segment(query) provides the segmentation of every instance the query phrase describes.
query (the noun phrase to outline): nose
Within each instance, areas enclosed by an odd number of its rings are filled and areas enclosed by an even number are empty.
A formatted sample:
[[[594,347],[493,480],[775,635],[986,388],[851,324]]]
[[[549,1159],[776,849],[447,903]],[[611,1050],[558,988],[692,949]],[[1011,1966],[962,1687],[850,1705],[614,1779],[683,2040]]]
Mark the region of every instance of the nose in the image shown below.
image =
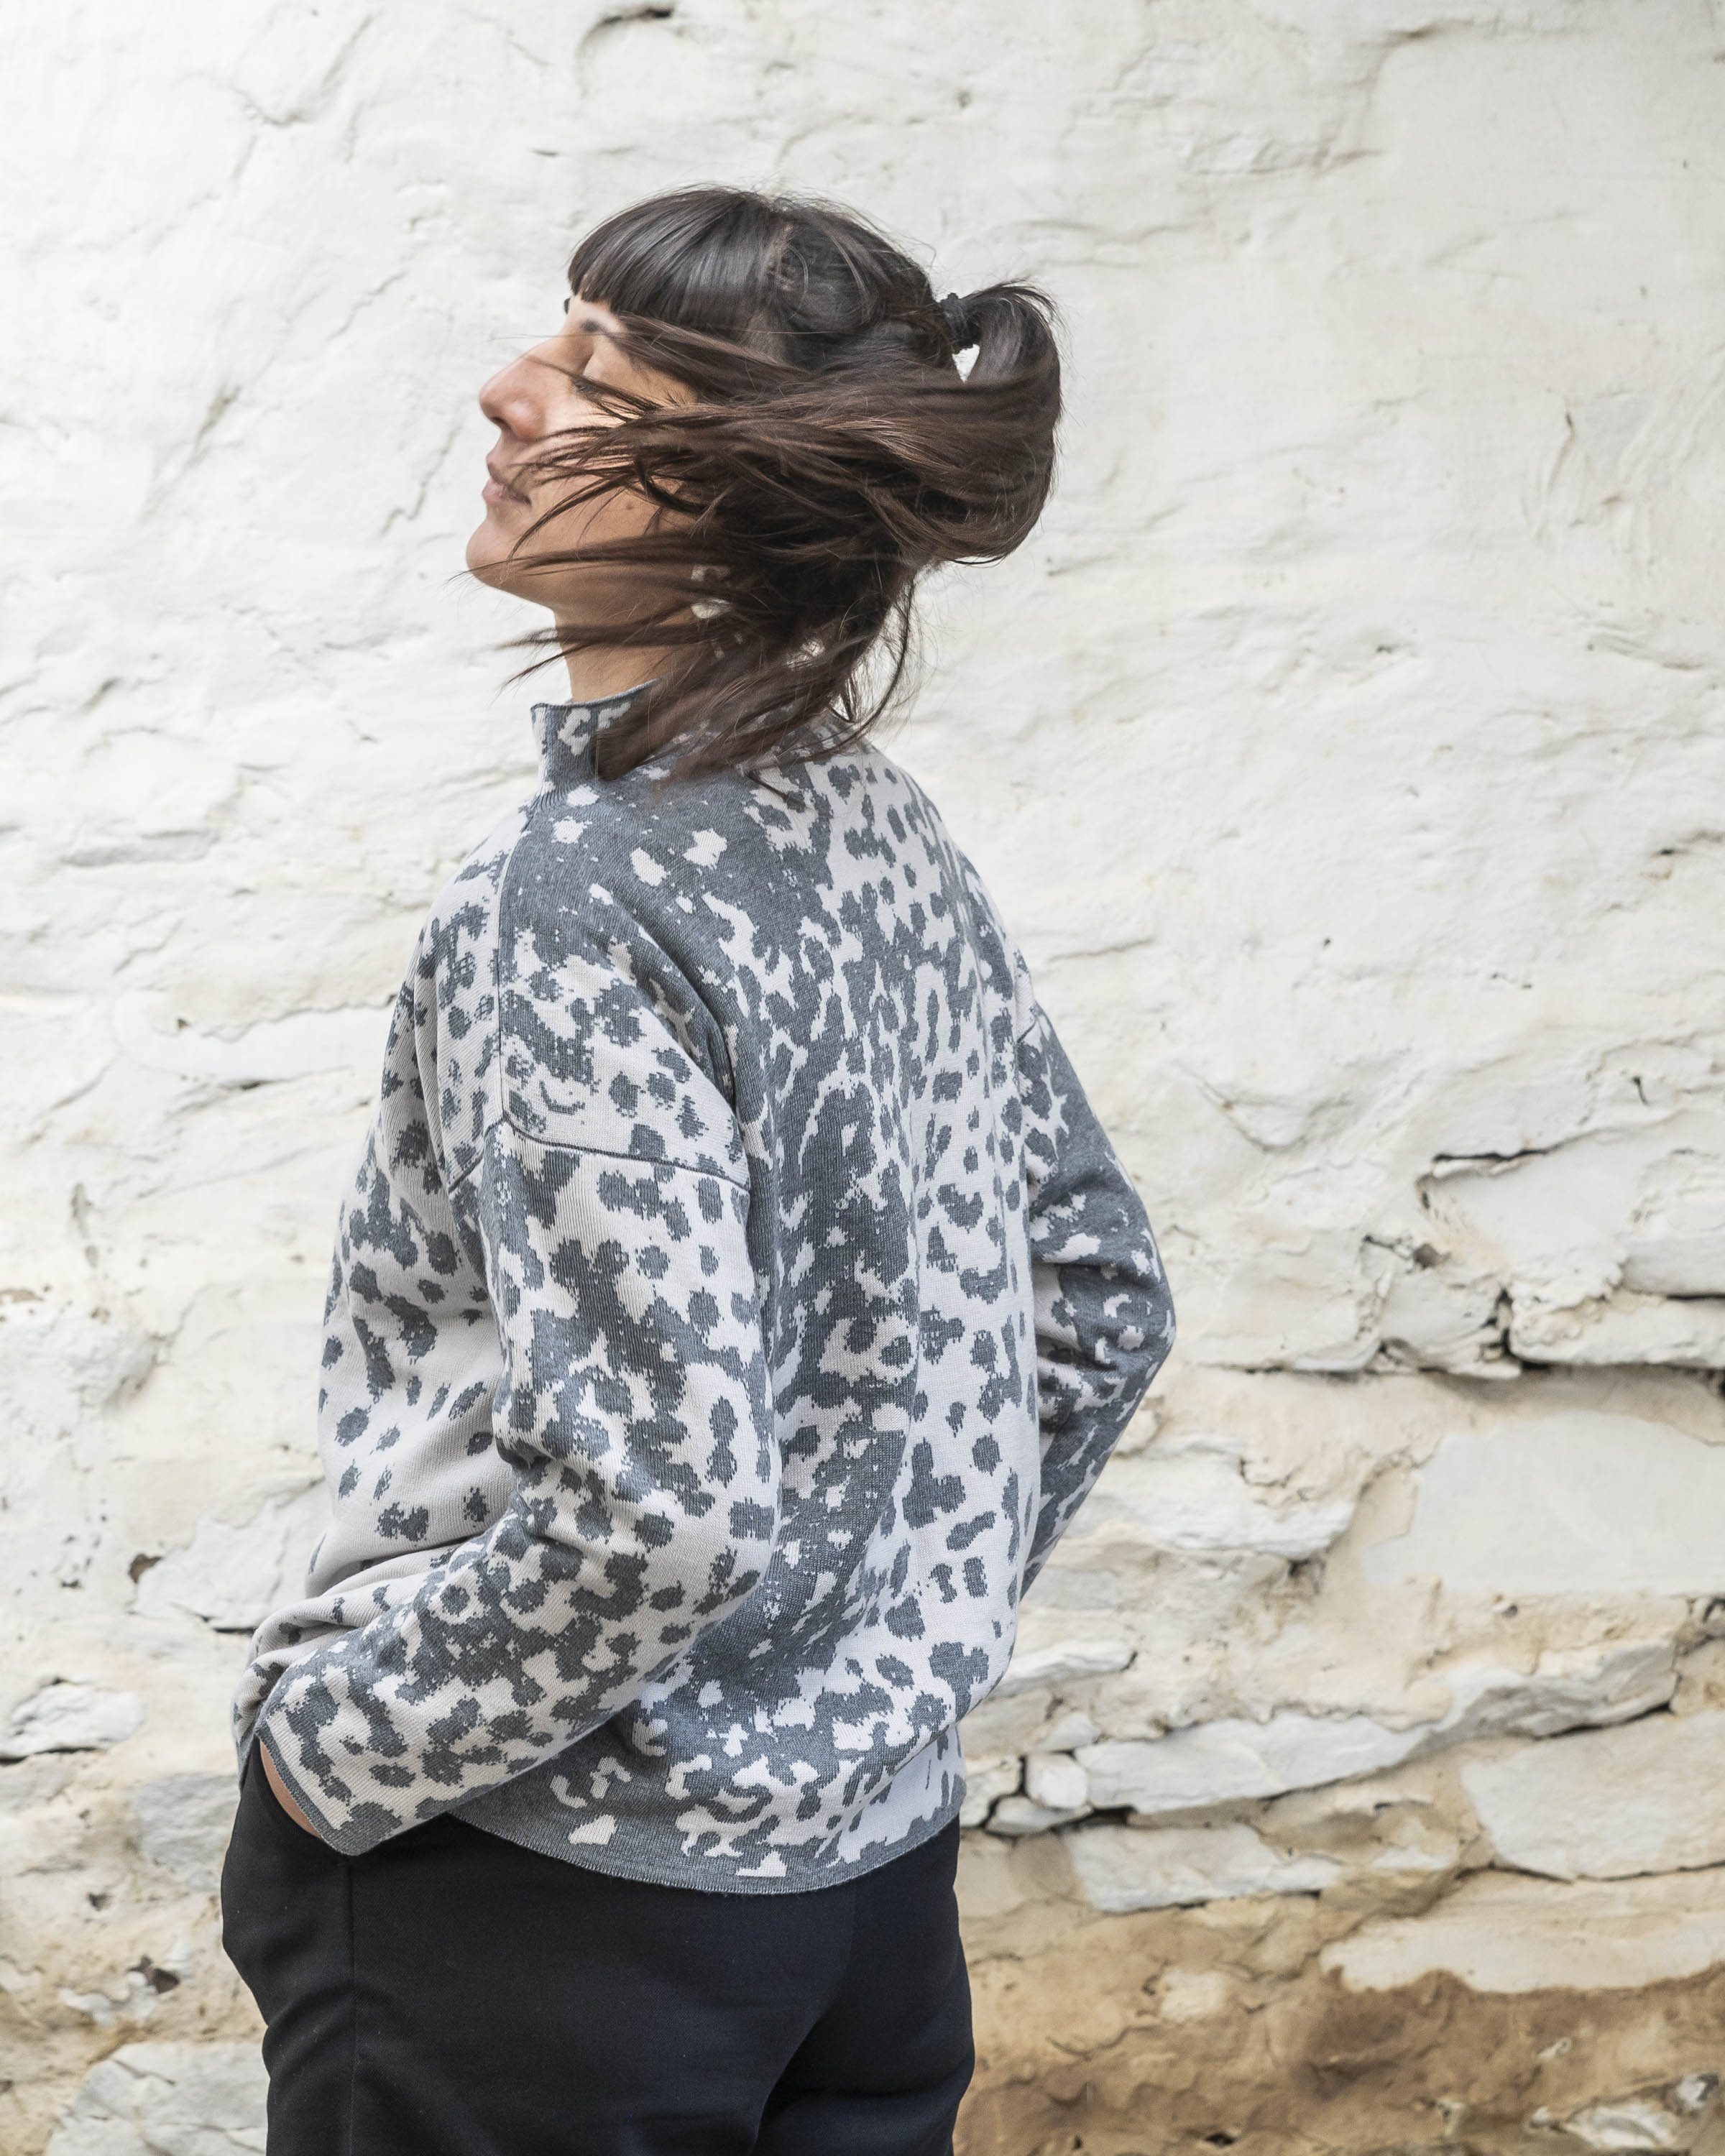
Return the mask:
[[[522,354],[483,384],[478,399],[484,415],[497,427],[524,441],[532,441],[544,432],[544,387],[547,370],[532,365],[533,354]]]

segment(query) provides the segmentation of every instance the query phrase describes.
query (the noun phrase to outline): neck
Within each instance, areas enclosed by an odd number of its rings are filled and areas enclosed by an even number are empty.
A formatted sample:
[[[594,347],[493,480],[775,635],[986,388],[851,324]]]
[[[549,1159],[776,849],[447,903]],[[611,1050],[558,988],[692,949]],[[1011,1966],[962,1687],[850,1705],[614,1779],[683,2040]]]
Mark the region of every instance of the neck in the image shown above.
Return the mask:
[[[583,704],[598,701],[619,695],[665,672],[670,652],[655,648],[602,646],[564,653],[572,701]]]

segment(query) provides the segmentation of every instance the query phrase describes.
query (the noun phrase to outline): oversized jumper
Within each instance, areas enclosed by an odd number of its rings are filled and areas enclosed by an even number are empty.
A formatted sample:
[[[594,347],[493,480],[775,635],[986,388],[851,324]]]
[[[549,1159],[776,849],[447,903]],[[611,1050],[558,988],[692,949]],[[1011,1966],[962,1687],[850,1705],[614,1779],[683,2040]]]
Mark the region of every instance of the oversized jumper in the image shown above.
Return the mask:
[[[540,788],[472,854],[431,910],[395,1008],[377,1107],[342,1214],[328,1299],[318,1428],[334,1510],[298,1599],[259,1628],[233,1708],[240,1763],[255,1732],[328,1845],[352,1856],[445,1812],[543,1854],[634,1879],[741,1893],[797,1892],[860,1875],[938,1833],[957,1814],[965,1787],[957,1724],[1007,1668],[1022,1594],[1083,1499],[1171,1344],[1173,1307],[1146,1213],[1088,1104],[994,905],[924,792],[876,747],[657,790],[653,761],[608,783],[594,773],[595,733],[628,712],[629,699],[537,707]]]

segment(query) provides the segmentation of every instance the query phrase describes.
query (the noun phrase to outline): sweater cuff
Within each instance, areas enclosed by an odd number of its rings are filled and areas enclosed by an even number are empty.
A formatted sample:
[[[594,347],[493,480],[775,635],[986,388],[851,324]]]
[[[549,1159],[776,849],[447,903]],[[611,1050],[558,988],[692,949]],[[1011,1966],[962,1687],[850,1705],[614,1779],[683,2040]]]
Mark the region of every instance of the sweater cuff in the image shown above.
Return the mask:
[[[357,1835],[351,1824],[340,1827],[320,1801],[313,1786],[307,1784],[284,1760],[280,1745],[271,1741],[260,1715],[255,1739],[260,1752],[266,1750],[290,1795],[316,1827],[316,1837],[333,1852],[350,1856],[363,1853],[363,1837]],[[289,1818],[288,1824],[302,1835],[306,1830]],[[270,1801],[280,1808],[275,1790],[269,1791]],[[254,1763],[258,1773],[264,1772],[262,1758]]]

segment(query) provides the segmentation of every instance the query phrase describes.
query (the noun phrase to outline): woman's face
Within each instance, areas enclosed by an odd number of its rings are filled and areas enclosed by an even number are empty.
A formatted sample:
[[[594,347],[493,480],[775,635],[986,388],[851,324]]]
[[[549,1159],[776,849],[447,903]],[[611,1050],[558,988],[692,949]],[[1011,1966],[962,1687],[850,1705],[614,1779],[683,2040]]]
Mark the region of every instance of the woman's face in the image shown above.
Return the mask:
[[[534,567],[536,555],[639,535],[651,520],[652,506],[635,493],[619,491],[552,519],[516,554],[523,536],[570,485],[522,470],[552,435],[618,422],[581,394],[571,377],[612,384],[664,403],[690,400],[686,387],[628,357],[615,316],[578,295],[571,300],[563,324],[552,337],[526,352],[484,384],[478,401],[500,434],[487,459],[484,518],[467,543],[466,566],[484,583],[551,608],[561,620],[627,619],[632,609],[627,567]]]

